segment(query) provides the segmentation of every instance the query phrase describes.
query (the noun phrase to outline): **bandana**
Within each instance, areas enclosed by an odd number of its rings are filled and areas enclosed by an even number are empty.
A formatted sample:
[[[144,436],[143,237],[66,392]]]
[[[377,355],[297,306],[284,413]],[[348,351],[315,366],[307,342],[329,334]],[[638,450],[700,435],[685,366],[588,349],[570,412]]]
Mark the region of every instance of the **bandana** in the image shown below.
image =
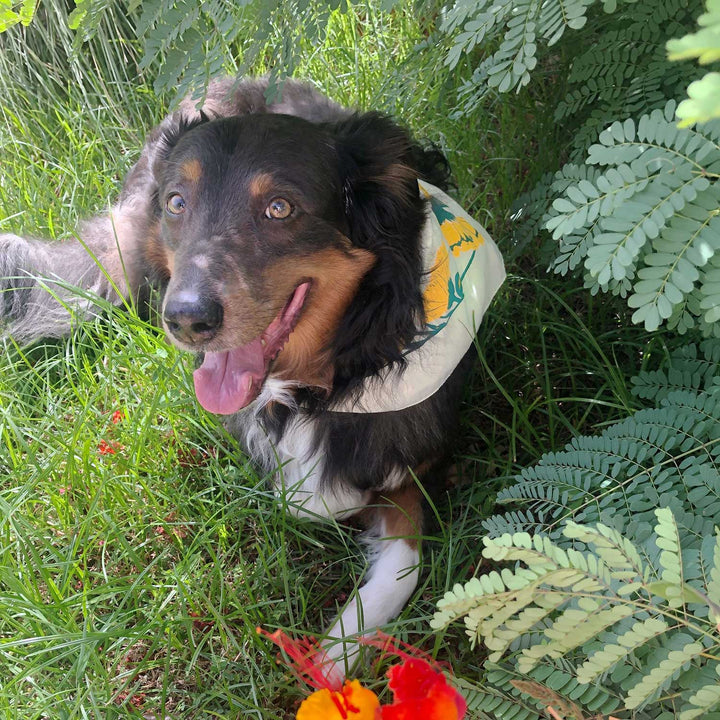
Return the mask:
[[[372,413],[398,411],[420,403],[435,393],[448,379],[473,342],[483,316],[506,276],[502,256],[487,231],[441,190],[427,183],[418,181],[420,194],[428,200],[427,218],[421,242],[425,276],[423,295],[425,311],[425,326],[405,352],[407,366],[403,369],[394,368],[366,381],[357,398],[332,405],[329,409],[336,412]]]

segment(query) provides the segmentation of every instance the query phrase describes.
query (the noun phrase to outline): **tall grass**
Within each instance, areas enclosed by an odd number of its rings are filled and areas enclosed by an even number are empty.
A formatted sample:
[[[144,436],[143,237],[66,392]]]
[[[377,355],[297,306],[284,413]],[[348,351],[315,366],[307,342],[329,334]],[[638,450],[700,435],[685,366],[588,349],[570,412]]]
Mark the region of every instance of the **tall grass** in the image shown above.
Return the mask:
[[[290,718],[301,694],[293,680],[255,633],[256,625],[314,632],[326,624],[366,570],[355,530],[337,525],[314,526],[286,518],[265,483],[217,423],[197,408],[190,386],[190,362],[133,314],[108,310],[108,320],[87,325],[73,339],[23,350],[6,342],[0,363],[0,717],[15,720],[70,718]],[[452,118],[453,90],[462,79],[462,69],[450,76],[430,40],[419,54],[413,50],[431,31],[431,19],[418,19],[411,3],[387,14],[365,4],[333,16],[325,43],[303,47],[298,72],[343,104],[389,111],[447,152],[456,175],[458,197],[488,226],[508,256],[511,276],[479,333],[475,379],[468,388],[457,455],[462,482],[432,499],[421,582],[412,602],[388,631],[434,650],[461,675],[473,679],[478,661],[457,628],[436,636],[426,622],[443,591],[477,571],[480,518],[491,511],[495,491],[523,466],[589,428],[624,414],[630,403],[622,369],[637,365],[643,342],[606,298],[601,304],[544,273],[536,247],[515,258],[507,244],[508,210],[514,196],[563,151],[551,121],[553,82],[522,96],[490,99],[483,111],[459,121]],[[142,145],[143,133],[163,114],[168,98],[157,98],[138,69],[131,24],[119,11],[107,14],[94,41],[75,52],[60,3],[46,2],[32,26],[0,35],[0,229],[59,239],[72,233],[78,218],[106,208]],[[381,672],[367,660],[360,672],[372,686],[381,687]]]

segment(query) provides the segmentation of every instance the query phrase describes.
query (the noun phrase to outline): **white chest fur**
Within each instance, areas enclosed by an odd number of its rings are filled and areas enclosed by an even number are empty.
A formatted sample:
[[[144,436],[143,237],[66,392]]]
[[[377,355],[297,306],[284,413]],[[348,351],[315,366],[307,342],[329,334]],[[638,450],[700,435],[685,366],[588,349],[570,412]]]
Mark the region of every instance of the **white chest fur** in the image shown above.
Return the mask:
[[[229,423],[231,431],[244,438],[247,450],[257,464],[274,474],[275,489],[279,499],[290,513],[298,517],[318,520],[332,517],[341,519],[352,515],[367,505],[372,496],[327,475],[324,460],[327,450],[319,436],[319,421],[302,414],[296,414],[286,424],[280,437],[274,441],[261,421],[260,412],[269,402],[279,402],[295,410],[290,386],[270,378],[255,403],[246,411],[233,417]],[[364,586],[356,592],[332,625],[323,646],[326,657],[335,663],[334,670],[326,669],[340,681],[356,659],[359,646],[346,639],[385,624],[397,614],[407,602],[417,584],[419,555],[417,545],[395,536],[395,531],[390,531],[380,515],[368,540],[370,566]],[[389,482],[393,486],[400,484],[401,474],[397,473]]]
[[[280,438],[276,442],[272,439],[259,418],[259,411],[271,402],[279,402],[295,410],[291,391],[292,385],[269,378],[261,394],[251,407],[233,420],[233,429],[240,430],[244,438],[247,450],[255,462],[268,472],[275,471],[274,481],[277,494],[290,513],[296,516],[318,519],[333,517],[339,519],[351,516],[364,507],[370,495],[347,486],[326,474],[324,464],[325,450],[322,441],[318,442],[317,420],[298,414],[288,421]]]

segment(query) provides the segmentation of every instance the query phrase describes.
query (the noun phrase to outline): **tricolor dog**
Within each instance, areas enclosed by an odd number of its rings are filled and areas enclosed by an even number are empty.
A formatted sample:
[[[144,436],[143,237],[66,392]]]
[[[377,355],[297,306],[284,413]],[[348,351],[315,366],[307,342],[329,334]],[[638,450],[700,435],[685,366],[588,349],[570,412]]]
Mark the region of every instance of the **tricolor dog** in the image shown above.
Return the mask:
[[[371,565],[366,581],[327,632],[329,638],[348,638],[386,624],[407,602],[417,583],[422,510],[420,483],[430,483],[446,455],[477,326],[504,277],[503,261],[492,239],[445,194],[447,164],[438,151],[421,148],[393,121],[378,113],[351,113],[301,83],[287,81],[278,104],[265,102],[266,80],[219,81],[212,83],[201,112],[188,99],[152,131],[110,214],[87,221],[74,240],[55,244],[0,234],[0,308],[6,332],[22,343],[70,334],[75,319],[95,312],[89,293],[118,304],[131,297],[141,306],[153,295],[161,298],[160,317],[169,341],[199,357],[193,380],[198,401],[207,411],[223,416],[228,427],[262,469],[274,473],[277,491],[297,517],[346,518],[362,511],[369,532]],[[343,657],[346,646],[327,644],[330,657]]]

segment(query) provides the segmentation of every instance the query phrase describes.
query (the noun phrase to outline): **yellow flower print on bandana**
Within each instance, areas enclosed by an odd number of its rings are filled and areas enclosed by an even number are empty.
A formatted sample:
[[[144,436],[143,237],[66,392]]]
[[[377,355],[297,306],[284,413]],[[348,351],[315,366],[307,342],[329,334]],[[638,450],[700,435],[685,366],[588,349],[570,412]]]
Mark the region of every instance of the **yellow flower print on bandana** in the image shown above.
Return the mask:
[[[475,259],[475,251],[485,244],[485,238],[479,226],[467,216],[453,212],[448,202],[444,202],[436,188],[424,183],[419,183],[421,194],[428,200],[433,217],[439,227],[440,237],[436,241],[438,245],[434,260],[429,270],[429,277],[423,293],[428,336],[436,334],[444,327],[445,322],[464,299],[463,280]],[[418,347],[422,342],[413,346]]]
[[[405,350],[406,368],[390,368],[379,377],[366,380],[358,396],[334,405],[332,409],[339,412],[390,412],[404,409],[420,403],[435,393],[450,376],[472,343],[483,316],[505,278],[504,264],[499,249],[485,229],[471,218],[456,202],[441,190],[423,181],[418,181],[420,193],[427,201],[427,218],[421,240],[424,274],[423,298],[425,314],[423,326],[414,340]]]
[[[438,248],[430,274],[428,282],[423,294],[426,322],[430,323],[438,320],[448,309],[450,274],[450,267],[447,246],[443,244]]]

